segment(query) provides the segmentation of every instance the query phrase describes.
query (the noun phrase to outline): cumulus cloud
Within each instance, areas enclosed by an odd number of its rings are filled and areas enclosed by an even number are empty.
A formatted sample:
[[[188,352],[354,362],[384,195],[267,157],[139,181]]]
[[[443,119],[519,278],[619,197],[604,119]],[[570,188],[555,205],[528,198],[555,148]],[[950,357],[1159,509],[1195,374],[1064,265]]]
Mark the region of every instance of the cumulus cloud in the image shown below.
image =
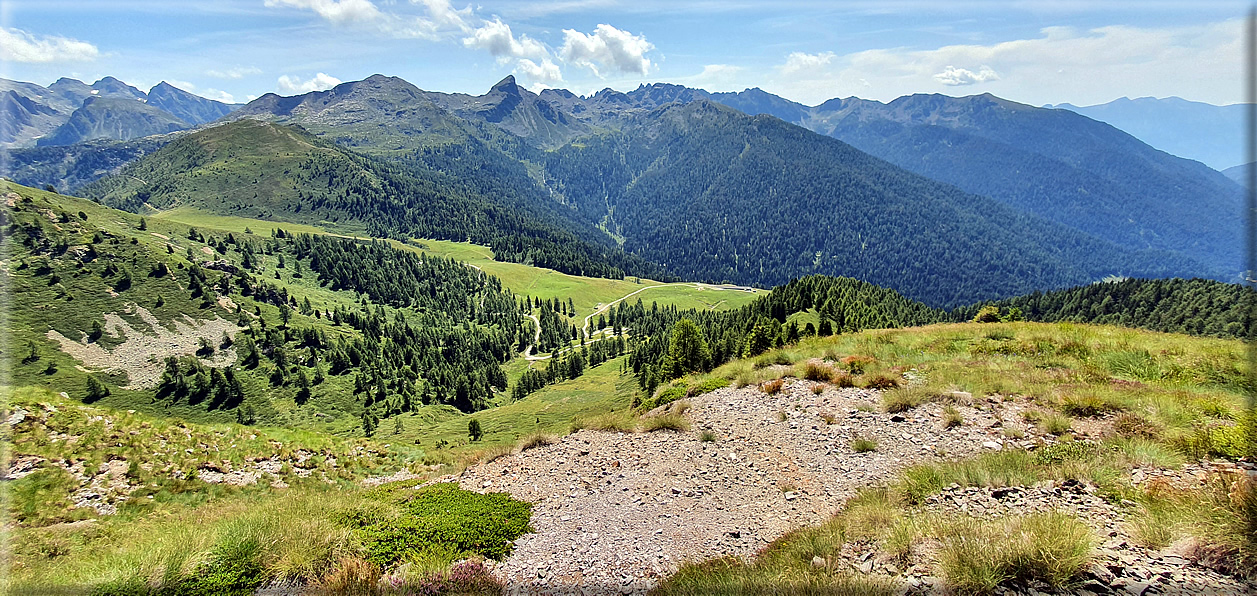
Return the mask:
[[[285,6],[313,11],[325,19],[337,24],[378,21],[382,19],[384,15],[370,0],[265,0],[265,7],[276,7]]]
[[[231,69],[221,70],[212,69],[205,72],[206,75],[211,77],[225,79],[240,79],[246,76],[261,74],[262,70],[255,67],[236,67]]]
[[[543,44],[524,35],[516,38],[508,25],[496,18],[492,21],[485,21],[483,25],[472,32],[470,36],[463,39],[463,44],[467,47],[486,50],[501,61],[508,61],[513,58],[528,58],[541,59],[548,58],[549,52]]]
[[[984,65],[976,72],[962,68],[957,68],[949,64],[944,71],[933,75],[934,80],[949,86],[961,86],[997,80],[1000,78],[996,72],[989,67]]]
[[[577,66],[590,68],[596,75],[601,76],[599,69],[629,74],[647,75],[652,67],[652,62],[644,55],[655,47],[642,36],[637,36],[606,24],[599,24],[593,34],[585,34],[575,30],[564,29],[564,42],[559,52],[563,60]]]
[[[885,101],[916,92],[950,92],[959,84],[983,83],[985,90],[1010,99],[1035,105],[1066,102],[1082,105],[1106,102],[1121,96],[1179,96],[1223,105],[1243,101],[1236,80],[1242,80],[1242,20],[1237,19],[1200,25],[1160,28],[1113,26],[1084,30],[1071,27],[1047,27],[1037,36],[988,44],[949,45],[934,49],[882,48],[835,56],[824,62],[791,53],[777,69],[775,79],[765,84],[766,89],[798,101],[818,103],[834,97],[858,96]]]
[[[20,29],[0,27],[0,54],[4,55],[4,60],[27,63],[50,63],[57,62],[90,61],[98,57],[99,51],[95,45],[74,39],[58,36],[37,36]]]
[[[538,87],[552,86],[563,81],[560,69],[556,64],[549,59],[544,59],[538,62],[525,58],[518,61],[516,72],[535,81],[531,87],[535,92]]]
[[[796,72],[813,70],[824,67],[832,62],[835,57],[834,52],[826,52],[815,54],[809,54],[801,52],[793,52],[787,56],[785,63],[778,67],[779,71],[783,74],[791,74]]]
[[[278,87],[281,92],[292,94],[300,94],[329,89],[341,83],[339,79],[320,72],[308,80],[303,81],[296,77],[288,75],[283,75],[278,78]]]

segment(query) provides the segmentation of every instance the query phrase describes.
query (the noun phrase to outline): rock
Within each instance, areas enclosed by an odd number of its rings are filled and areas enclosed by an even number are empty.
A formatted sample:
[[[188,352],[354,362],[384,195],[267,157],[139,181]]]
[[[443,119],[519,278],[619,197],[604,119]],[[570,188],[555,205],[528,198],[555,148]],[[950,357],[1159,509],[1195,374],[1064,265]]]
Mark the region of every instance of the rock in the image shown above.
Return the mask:
[[[1137,581],[1129,583],[1125,587],[1125,591],[1134,596],[1142,596],[1151,586],[1151,582],[1141,581]]]
[[[793,491],[789,491],[784,494],[786,501],[792,501],[798,498],[798,493]]]
[[[814,556],[811,560],[811,566],[814,568],[823,568],[827,565],[825,559],[819,556]]]
[[[994,441],[986,441],[982,444],[985,449],[999,450],[1002,449],[1002,444],[998,442]]]
[[[959,401],[963,403],[971,401],[973,397],[972,393],[963,391],[953,391],[948,394],[948,396],[953,399]]]
[[[890,419],[891,422],[900,423],[905,422],[906,420],[903,416],[896,414],[897,415],[892,415]]]

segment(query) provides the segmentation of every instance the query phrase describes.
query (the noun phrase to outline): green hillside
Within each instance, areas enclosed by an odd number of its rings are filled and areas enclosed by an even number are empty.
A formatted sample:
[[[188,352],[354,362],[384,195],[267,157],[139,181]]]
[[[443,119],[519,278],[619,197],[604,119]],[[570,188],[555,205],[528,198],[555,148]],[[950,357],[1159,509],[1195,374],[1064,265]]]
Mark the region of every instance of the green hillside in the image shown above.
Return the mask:
[[[151,214],[173,208],[193,208],[211,213],[325,226],[345,234],[364,234],[377,237],[464,240],[493,245],[499,258],[581,275],[618,278],[628,274],[648,276],[660,268],[615,250],[609,237],[550,201],[537,201],[510,191],[509,179],[496,183],[476,165],[467,166],[480,173],[473,177],[422,164],[418,157],[405,163],[381,161],[326,142],[296,128],[247,118],[190,134],[137,161],[115,175],[83,188],[84,194],[112,206],[137,213]]]

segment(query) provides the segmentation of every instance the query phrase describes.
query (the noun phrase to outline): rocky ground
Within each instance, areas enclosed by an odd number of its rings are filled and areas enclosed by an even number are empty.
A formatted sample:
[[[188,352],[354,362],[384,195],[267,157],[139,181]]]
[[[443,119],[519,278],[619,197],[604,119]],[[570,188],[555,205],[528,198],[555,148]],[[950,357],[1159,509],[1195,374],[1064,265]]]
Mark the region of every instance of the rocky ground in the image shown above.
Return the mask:
[[[471,468],[452,478],[466,489],[505,492],[534,503],[532,523],[536,531],[519,539],[512,556],[492,568],[511,594],[575,594],[644,593],[684,562],[728,555],[747,557],[792,529],[821,522],[836,512],[859,488],[889,481],[903,468],[916,462],[967,457],[984,450],[1034,446],[1046,438],[1021,424],[1022,403],[992,400],[958,408],[966,422],[945,430],[942,404],[930,403],[900,415],[883,413],[876,407],[880,396],[875,390],[827,388],[817,396],[808,381],[789,379],[778,395],[766,395],[754,387],[723,389],[691,399],[690,432],[618,433],[582,430],[550,445],[537,447]],[[1192,585],[1211,593],[1246,593],[1253,588],[1194,565],[1179,555],[1150,553],[1132,545],[1119,522],[1120,514],[1084,486],[1043,486],[1001,490],[953,489],[931,499],[928,508],[980,515],[1011,514],[1050,509],[1070,510],[1092,524],[1103,544],[1084,589],[1094,592],[1168,593],[1173,585]],[[898,577],[904,591],[930,592],[940,584],[925,565],[896,569],[867,554],[853,553],[850,561],[825,562]],[[850,444],[858,437],[874,440],[877,450],[856,454]],[[701,440],[705,430],[716,440]]]

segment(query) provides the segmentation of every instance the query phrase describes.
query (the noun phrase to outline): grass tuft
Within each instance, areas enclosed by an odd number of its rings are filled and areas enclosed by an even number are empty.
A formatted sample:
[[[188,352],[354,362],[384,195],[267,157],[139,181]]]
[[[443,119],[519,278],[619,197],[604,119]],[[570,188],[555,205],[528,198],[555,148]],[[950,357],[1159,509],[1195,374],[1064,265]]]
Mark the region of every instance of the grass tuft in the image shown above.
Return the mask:
[[[857,437],[852,442],[851,447],[854,452],[859,453],[863,453],[875,451],[877,450],[877,443],[871,439],[863,437]]]
[[[689,430],[690,426],[687,420],[680,414],[668,413],[670,414],[661,414],[642,418],[642,427],[645,432],[652,432],[666,430],[680,432],[685,432]]]

